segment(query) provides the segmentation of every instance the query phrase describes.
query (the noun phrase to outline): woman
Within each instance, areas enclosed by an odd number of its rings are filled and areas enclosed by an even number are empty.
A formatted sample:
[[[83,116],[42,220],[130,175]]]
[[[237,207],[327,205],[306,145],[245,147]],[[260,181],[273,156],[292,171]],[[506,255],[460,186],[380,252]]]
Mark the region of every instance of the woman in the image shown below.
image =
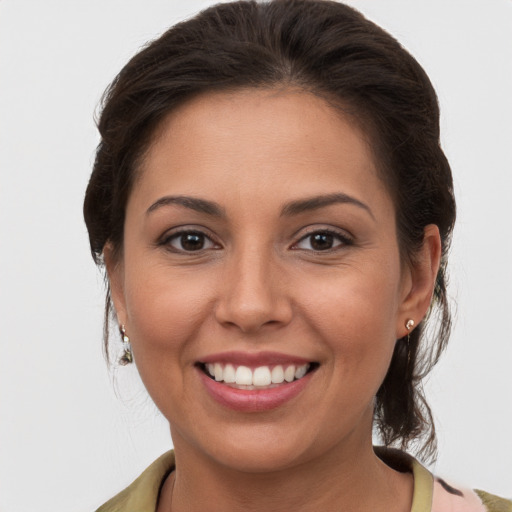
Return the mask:
[[[385,445],[406,449],[411,441],[421,442],[421,456],[435,454],[435,433],[430,411],[421,392],[421,381],[438,359],[449,335],[450,319],[446,297],[445,266],[455,215],[451,171],[439,144],[439,114],[434,90],[421,67],[394,39],[352,9],[330,1],[277,1],[266,3],[241,2],[214,7],[170,30],[128,62],[108,91],[99,125],[101,139],[84,209],[94,259],[106,267],[109,285],[106,320],[113,311],[123,342],[122,363],[135,361],[147,390],[170,424],[175,452],[163,455],[135,483],[99,510],[339,510],[509,510],[512,504],[482,492],[462,491],[436,479],[405,452],[372,446],[372,430],[377,428]]]

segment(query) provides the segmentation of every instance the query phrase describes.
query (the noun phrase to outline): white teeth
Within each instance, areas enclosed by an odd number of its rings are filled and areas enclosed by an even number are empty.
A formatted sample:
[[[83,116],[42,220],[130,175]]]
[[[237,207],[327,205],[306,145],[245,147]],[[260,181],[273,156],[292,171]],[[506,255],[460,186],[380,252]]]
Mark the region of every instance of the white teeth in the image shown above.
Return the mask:
[[[235,383],[236,379],[234,366],[230,364],[227,364],[224,369],[223,375],[223,379],[225,383]]]
[[[252,380],[253,380],[252,372],[251,369],[245,366],[239,366],[236,371],[235,376],[235,380],[236,384],[241,385],[251,385],[253,384]]]
[[[284,378],[287,382],[291,382],[294,380],[295,376],[295,366],[291,365],[289,366],[288,366],[284,372]]]
[[[221,364],[219,363],[215,363],[214,368],[214,376],[216,381],[222,381],[223,379],[223,369]]]
[[[297,367],[297,368],[294,375],[296,379],[300,379],[300,378],[304,377],[307,372],[308,368],[309,365],[302,365],[304,366]]]
[[[277,384],[281,384],[284,380],[284,371],[282,366],[278,365],[273,368],[271,374],[271,379],[272,383]]]
[[[230,364],[223,365],[222,363],[207,363],[205,367],[210,376],[218,382],[224,382],[229,384],[233,384],[249,386],[264,387],[273,384],[281,384],[285,381],[289,383],[302,378],[306,375],[310,365],[306,364],[301,366],[289,365],[285,368],[281,365],[276,365],[271,369],[267,366],[261,366],[254,369],[244,366],[239,366],[235,369],[234,365]]]
[[[269,386],[272,382],[270,369],[264,365],[263,367],[259,367],[254,370],[252,380],[252,384],[256,386]]]

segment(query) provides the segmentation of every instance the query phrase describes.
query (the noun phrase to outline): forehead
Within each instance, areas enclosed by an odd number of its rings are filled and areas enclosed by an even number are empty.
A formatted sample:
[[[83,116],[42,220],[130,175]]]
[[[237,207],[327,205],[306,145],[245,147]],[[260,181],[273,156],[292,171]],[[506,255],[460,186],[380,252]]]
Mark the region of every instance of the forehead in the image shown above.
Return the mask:
[[[249,89],[201,95],[182,105],[171,113],[160,125],[142,163],[140,178],[135,191],[147,204],[164,194],[214,194],[218,200],[231,199],[235,193],[249,201],[269,197],[269,185],[273,185],[272,196],[282,196],[283,200],[298,196],[330,193],[336,191],[365,197],[386,193],[383,182],[379,179],[370,145],[364,133],[350,117],[318,96],[300,90],[280,89]]]

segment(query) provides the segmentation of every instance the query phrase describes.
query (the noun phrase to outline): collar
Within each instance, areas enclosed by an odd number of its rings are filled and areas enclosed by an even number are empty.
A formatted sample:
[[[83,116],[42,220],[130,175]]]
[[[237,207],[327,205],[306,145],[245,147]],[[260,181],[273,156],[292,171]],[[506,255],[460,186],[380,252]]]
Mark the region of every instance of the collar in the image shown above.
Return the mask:
[[[155,461],[129,486],[98,509],[96,512],[155,512],[161,487],[168,474],[175,469],[175,462],[174,451],[170,450]],[[413,472],[414,481],[413,502],[411,512],[431,512],[433,489],[433,475],[411,456],[398,450],[381,447],[375,447],[375,452],[377,456],[392,468],[402,472]]]

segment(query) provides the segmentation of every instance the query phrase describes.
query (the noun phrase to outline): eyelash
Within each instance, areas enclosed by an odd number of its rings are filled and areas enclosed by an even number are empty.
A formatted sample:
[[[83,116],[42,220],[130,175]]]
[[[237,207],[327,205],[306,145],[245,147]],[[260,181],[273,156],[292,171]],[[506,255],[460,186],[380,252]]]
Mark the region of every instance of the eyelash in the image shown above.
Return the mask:
[[[163,246],[172,252],[185,254],[200,253],[205,250],[216,249],[220,248],[220,245],[214,241],[212,236],[207,234],[199,229],[182,229],[182,230],[173,232],[169,234],[166,234],[158,244],[159,246]],[[195,235],[202,238],[204,244],[211,244],[211,247],[202,247],[196,250],[188,250],[184,248],[180,248],[172,246],[172,241],[177,240],[187,235]]]
[[[201,253],[203,250],[217,249],[221,248],[220,244],[214,241],[213,237],[198,229],[183,229],[164,236],[158,245],[166,247],[170,251],[183,254]],[[335,230],[325,228],[323,229],[315,229],[302,236],[298,241],[291,246],[291,250],[301,250],[310,251],[316,253],[329,253],[335,251],[344,246],[348,246],[353,245],[354,241],[352,238]],[[300,243],[317,235],[327,235],[340,243],[332,247],[317,250],[298,247]],[[172,241],[178,240],[182,237],[188,235],[195,235],[202,238],[203,246],[196,250],[188,250],[183,247],[179,248],[172,245]],[[211,244],[211,247],[204,247],[204,244]]]
[[[354,241],[351,237],[346,234],[332,229],[324,228],[315,229],[307,233],[298,240],[291,248],[293,250],[302,250],[311,251],[315,253],[330,253],[335,251],[344,246],[348,246],[353,245]],[[322,250],[306,249],[298,247],[300,243],[308,239],[310,239],[315,235],[328,235],[332,237],[340,243],[330,248]]]

